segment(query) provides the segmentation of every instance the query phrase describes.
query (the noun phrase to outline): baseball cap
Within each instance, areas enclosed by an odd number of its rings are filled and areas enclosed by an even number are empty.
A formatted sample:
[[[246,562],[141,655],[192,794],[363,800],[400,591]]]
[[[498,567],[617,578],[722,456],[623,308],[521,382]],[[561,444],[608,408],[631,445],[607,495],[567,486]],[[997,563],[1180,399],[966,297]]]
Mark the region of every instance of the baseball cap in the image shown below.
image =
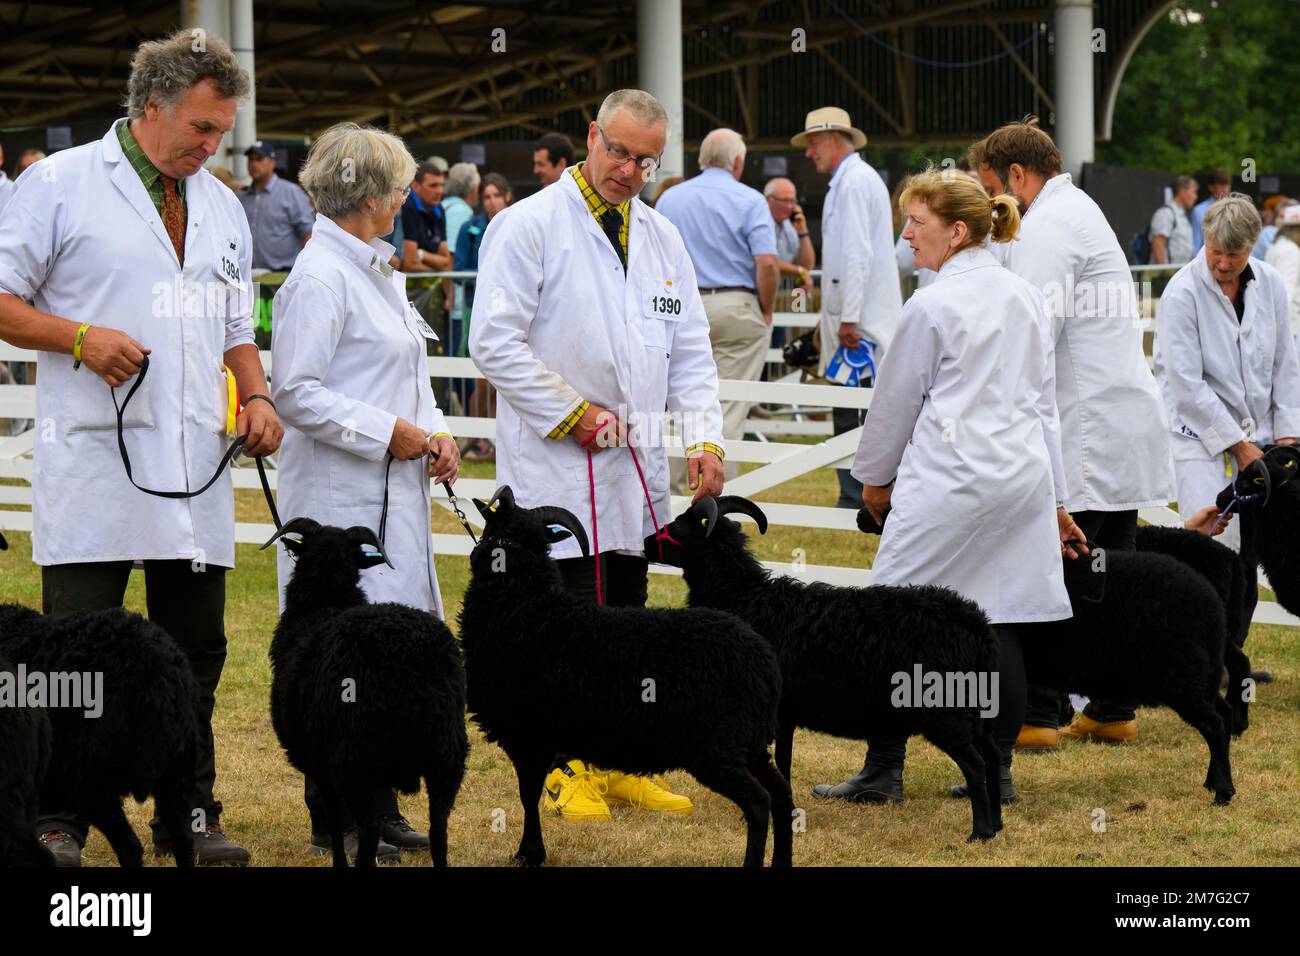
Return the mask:
[[[270,144],[263,140],[257,140],[244,153],[245,156],[259,155],[265,157],[274,157],[276,154],[275,148]]]

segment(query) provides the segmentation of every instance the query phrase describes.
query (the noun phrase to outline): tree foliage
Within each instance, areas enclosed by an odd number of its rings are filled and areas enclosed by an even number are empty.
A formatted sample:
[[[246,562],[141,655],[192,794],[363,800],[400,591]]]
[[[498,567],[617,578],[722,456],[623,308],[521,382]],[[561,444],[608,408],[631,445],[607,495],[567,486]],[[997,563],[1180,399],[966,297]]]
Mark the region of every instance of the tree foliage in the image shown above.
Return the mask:
[[[1300,27],[1300,3],[1295,0],[1188,0],[1175,6],[1143,39],[1123,77],[1116,104],[1111,142],[1097,144],[1098,161],[1162,171],[1198,172],[1223,167],[1240,176],[1245,160],[1254,159],[1258,174],[1300,172]]]

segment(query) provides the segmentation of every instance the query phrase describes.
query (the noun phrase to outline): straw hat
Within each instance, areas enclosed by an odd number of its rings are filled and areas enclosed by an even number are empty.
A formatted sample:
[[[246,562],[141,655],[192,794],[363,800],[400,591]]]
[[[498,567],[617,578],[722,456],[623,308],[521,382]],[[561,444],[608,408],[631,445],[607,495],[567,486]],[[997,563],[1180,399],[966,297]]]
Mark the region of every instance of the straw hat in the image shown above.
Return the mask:
[[[832,131],[843,131],[851,136],[853,148],[860,149],[866,145],[867,137],[861,130],[852,126],[848,112],[838,107],[823,107],[809,112],[806,117],[804,130],[791,138],[791,145],[797,147],[805,147],[809,133]]]

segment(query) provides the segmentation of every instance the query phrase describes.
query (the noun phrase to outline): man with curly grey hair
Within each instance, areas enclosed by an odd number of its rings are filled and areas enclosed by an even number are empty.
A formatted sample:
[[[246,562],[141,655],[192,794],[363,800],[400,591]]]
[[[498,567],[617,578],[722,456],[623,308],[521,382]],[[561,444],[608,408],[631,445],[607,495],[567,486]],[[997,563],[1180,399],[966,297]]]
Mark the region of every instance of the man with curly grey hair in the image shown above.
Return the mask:
[[[216,153],[251,83],[227,45],[209,33],[184,31],[140,45],[132,61],[124,118],[115,122],[102,139],[41,159],[17,185],[0,228],[0,339],[39,352],[38,417],[45,425],[34,446],[32,557],[42,567],[43,611],[54,616],[121,606],[133,564],[142,561],[149,617],[175,639],[191,663],[201,721],[190,807],[199,863],[246,864],[250,854],[227,839],[220,826],[221,804],[214,796],[215,756],[211,717],[227,651],[224,624],[226,572],[234,563],[234,498],[226,451],[236,435],[244,436],[243,454],[262,457],[277,450],[283,432],[252,337],[249,227],[236,197],[201,166]],[[61,807],[41,806],[37,828],[43,842],[62,865],[78,865],[88,823]],[[172,852],[171,840],[155,825],[155,852]]]

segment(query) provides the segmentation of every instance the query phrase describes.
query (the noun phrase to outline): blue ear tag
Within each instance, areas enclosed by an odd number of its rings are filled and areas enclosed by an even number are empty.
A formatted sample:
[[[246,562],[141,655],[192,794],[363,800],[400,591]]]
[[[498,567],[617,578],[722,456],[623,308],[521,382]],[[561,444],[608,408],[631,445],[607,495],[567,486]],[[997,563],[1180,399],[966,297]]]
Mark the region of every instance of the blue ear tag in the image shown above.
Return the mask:
[[[863,338],[857,347],[851,350],[841,345],[827,365],[825,376],[828,381],[850,387],[857,387],[864,376],[871,381],[875,379],[874,351],[876,347],[876,342]]]

